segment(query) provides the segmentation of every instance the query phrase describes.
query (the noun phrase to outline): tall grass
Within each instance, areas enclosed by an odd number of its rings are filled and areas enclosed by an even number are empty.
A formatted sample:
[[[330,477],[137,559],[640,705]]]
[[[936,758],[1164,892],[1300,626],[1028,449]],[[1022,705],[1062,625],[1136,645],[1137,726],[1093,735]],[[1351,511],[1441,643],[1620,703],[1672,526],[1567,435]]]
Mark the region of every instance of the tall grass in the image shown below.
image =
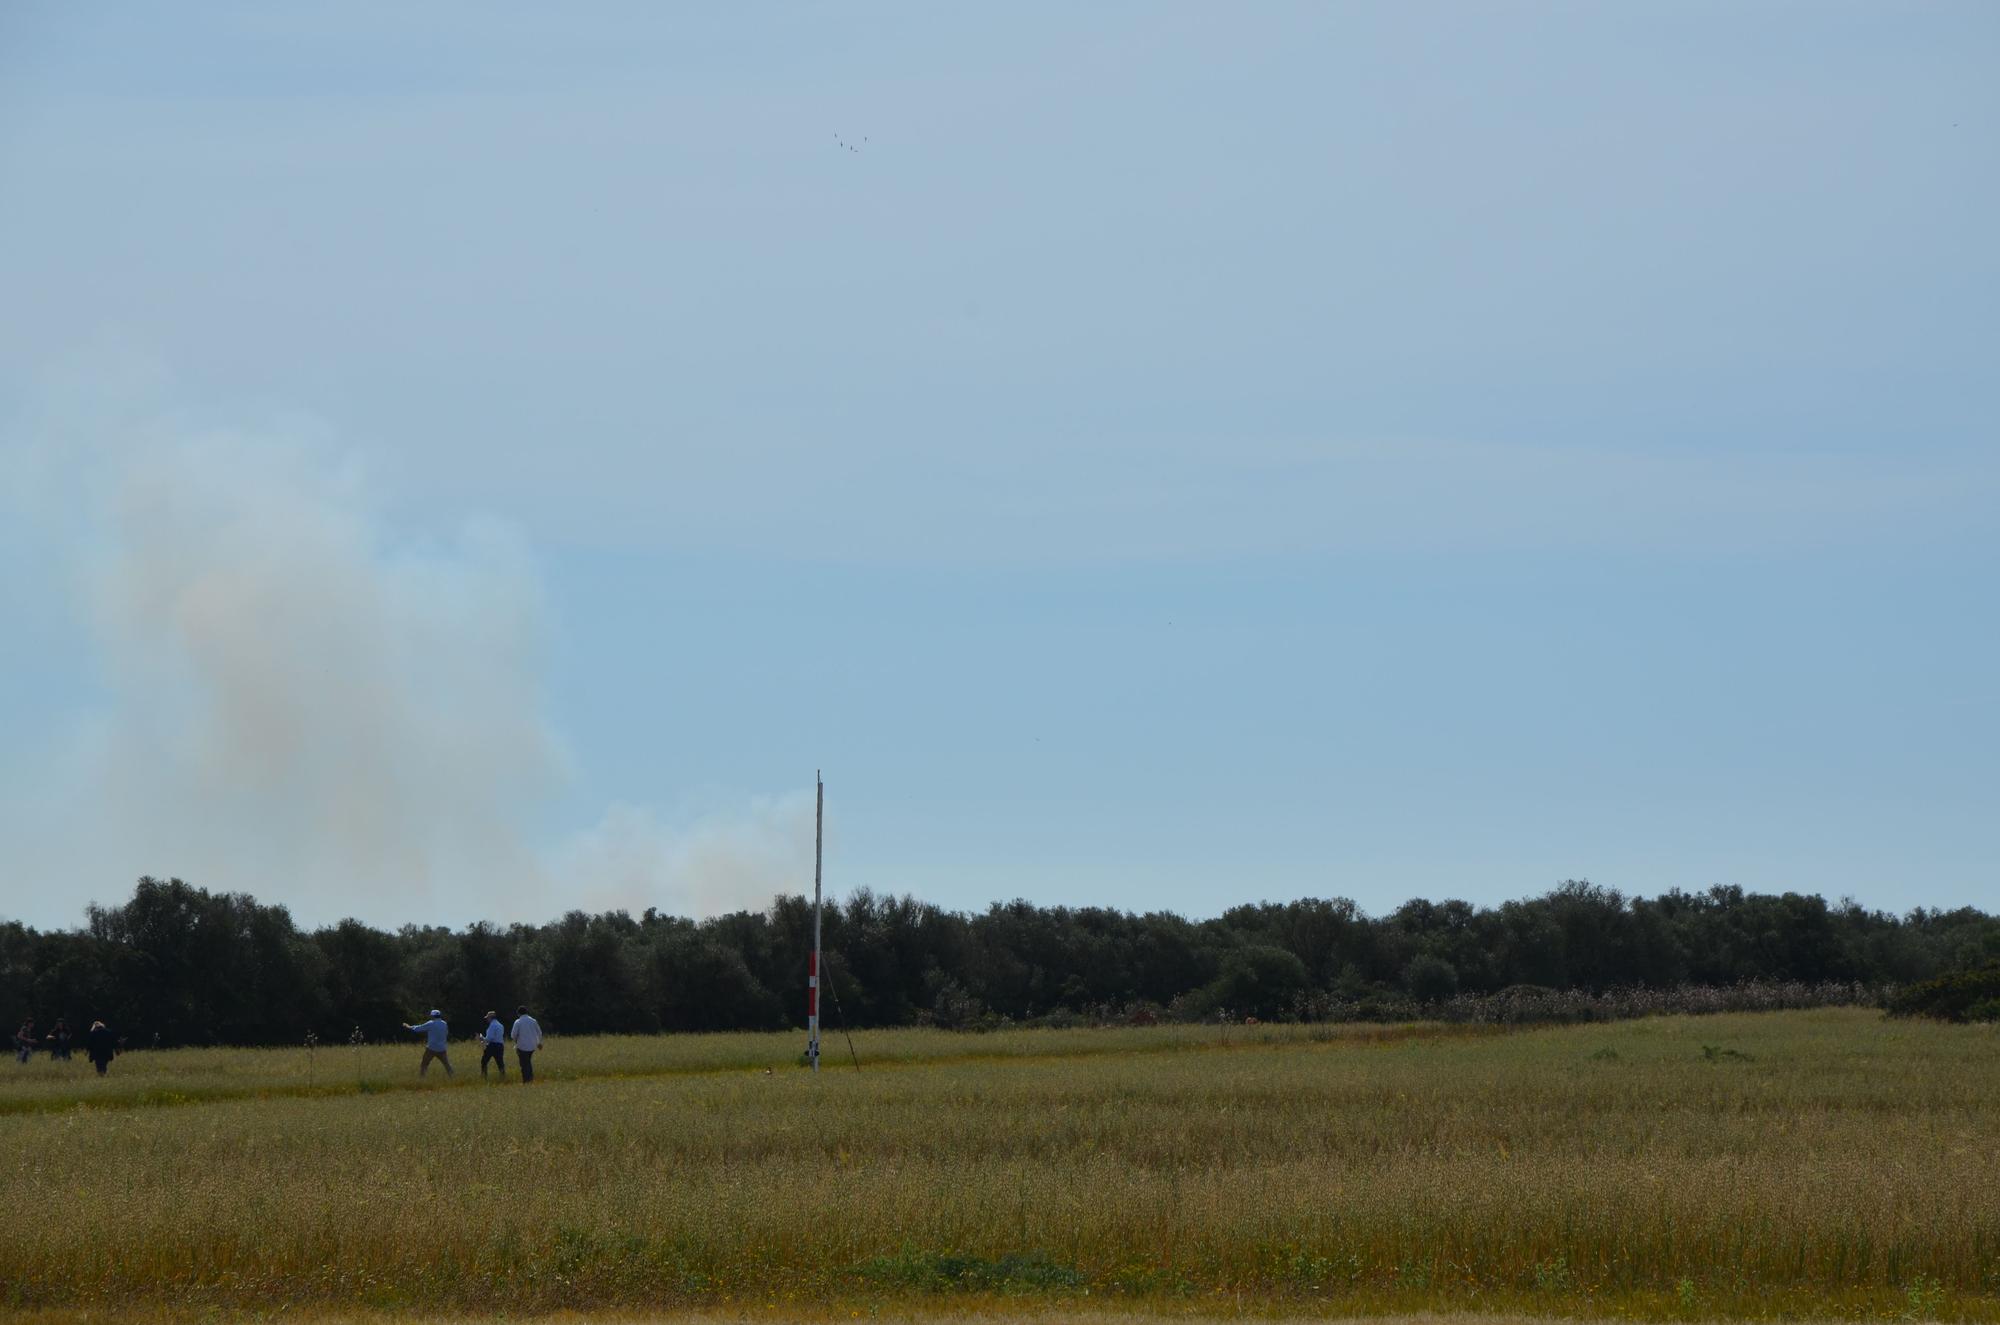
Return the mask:
[[[2000,1037],[1988,1029],[1909,1024],[1851,1010],[1653,1020],[1505,1034],[1350,1037],[1322,1028],[1035,1033],[973,1039],[902,1032],[862,1051],[901,1064],[811,1076],[774,1062],[762,1037],[552,1042],[572,1076],[527,1089],[467,1083],[385,1094],[226,1100],[171,1108],[72,1108],[0,1118],[0,1299],[23,1305],[415,1305],[470,1310],[567,1305],[875,1303],[955,1294],[1236,1303],[1241,1295],[1345,1311],[1450,1308],[1682,1318],[1791,1314],[2000,1318]],[[217,1056],[187,1075],[279,1076],[262,1060]]]

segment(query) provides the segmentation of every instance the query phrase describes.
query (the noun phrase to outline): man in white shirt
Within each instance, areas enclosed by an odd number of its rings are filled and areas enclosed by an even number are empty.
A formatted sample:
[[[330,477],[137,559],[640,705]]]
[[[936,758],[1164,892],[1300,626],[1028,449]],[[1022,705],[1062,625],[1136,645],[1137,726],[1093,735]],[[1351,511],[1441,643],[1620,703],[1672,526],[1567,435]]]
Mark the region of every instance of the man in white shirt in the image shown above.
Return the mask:
[[[514,1043],[522,1084],[533,1084],[533,1055],[540,1047],[543,1036],[538,1023],[529,1013],[528,1008],[524,1005],[517,1008],[517,1017],[509,1031]]]
[[[506,1074],[504,1053],[505,1027],[498,1017],[496,1011],[489,1011],[485,1016],[486,1023],[483,1034],[483,1047],[480,1069],[482,1078],[486,1078],[488,1062],[498,1065],[500,1078],[504,1082]]]

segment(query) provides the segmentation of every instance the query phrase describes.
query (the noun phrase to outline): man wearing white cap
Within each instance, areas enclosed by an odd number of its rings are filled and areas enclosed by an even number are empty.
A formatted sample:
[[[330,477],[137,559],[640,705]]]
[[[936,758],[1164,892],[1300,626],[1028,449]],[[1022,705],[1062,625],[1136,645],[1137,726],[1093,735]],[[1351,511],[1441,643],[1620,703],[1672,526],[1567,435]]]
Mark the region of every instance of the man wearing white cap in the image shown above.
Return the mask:
[[[425,1075],[433,1058],[443,1062],[447,1076],[455,1075],[448,1057],[448,1026],[440,1010],[433,1008],[426,1022],[414,1025],[405,1023],[405,1030],[426,1036],[426,1046],[420,1065],[420,1076]]]

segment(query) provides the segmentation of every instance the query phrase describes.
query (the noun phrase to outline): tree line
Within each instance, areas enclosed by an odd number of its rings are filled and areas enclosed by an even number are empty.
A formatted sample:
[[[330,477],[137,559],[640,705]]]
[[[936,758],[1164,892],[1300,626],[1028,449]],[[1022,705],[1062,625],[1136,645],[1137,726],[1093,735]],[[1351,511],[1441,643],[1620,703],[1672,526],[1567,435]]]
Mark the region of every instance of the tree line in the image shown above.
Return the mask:
[[[1757,894],[1733,886],[1634,898],[1584,881],[1566,882],[1540,897],[1490,906],[1414,900],[1379,918],[1340,898],[1239,905],[1212,919],[1011,901],[971,914],[861,889],[824,911],[829,1025],[974,1027],[1061,1018],[1309,1018],[1381,1005],[1430,1004],[1522,986],[1585,992],[1777,981],[1898,986],[2000,958],[2000,919],[1971,908],[1890,913],[1797,893]],[[563,1033],[758,1030],[804,1026],[804,969],[813,916],[808,898],[780,895],[765,912],[742,911],[699,921],[648,911],[572,912],[550,923],[378,929],[354,920],[303,930],[283,906],[149,876],[123,905],[90,908],[81,929],[39,931],[14,922],[0,927],[0,1014],[84,1023],[102,1017],[134,1044],[271,1044],[393,1036],[411,1016],[435,1006],[469,1027],[480,1011],[530,1004],[549,1028]]]

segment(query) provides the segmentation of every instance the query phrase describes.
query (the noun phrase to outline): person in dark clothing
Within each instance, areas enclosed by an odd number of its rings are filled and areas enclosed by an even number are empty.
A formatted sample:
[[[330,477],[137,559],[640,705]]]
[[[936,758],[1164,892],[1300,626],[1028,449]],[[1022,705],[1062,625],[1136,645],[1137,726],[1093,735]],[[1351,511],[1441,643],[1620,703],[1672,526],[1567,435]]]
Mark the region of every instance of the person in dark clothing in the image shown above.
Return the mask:
[[[505,1027],[498,1017],[496,1011],[489,1011],[486,1015],[486,1023],[483,1035],[483,1047],[480,1068],[482,1078],[486,1077],[488,1063],[497,1064],[502,1082],[506,1079],[506,1066],[504,1053]]]
[[[85,1036],[87,1054],[99,1075],[105,1075],[109,1065],[117,1051],[117,1038],[102,1020],[95,1020]]]
[[[53,1060],[69,1061],[71,1057],[72,1033],[64,1018],[58,1018],[45,1042]]]
[[[33,1051],[39,1046],[39,1040],[35,1033],[35,1024],[33,1018],[28,1017],[14,1035],[14,1041],[18,1062],[25,1064],[29,1062]]]

